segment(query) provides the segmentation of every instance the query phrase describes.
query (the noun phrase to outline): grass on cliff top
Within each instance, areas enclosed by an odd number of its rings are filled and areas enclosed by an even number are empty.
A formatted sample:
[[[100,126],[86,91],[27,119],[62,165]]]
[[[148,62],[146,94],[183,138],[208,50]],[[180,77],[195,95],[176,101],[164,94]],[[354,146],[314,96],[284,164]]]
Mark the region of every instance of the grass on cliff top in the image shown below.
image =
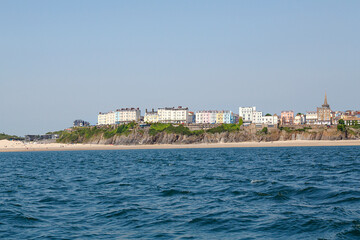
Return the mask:
[[[191,136],[192,135],[198,136],[203,134],[206,132],[203,130],[197,130],[191,131],[189,128],[182,125],[176,126],[176,127],[171,124],[156,123],[151,125],[149,130],[149,134],[154,136],[155,135],[161,132],[171,133],[174,134]],[[239,131],[240,129],[240,125],[238,124],[222,124],[222,125],[206,130],[207,133],[211,133],[213,134],[217,133],[228,132]]]
[[[176,127],[171,124],[156,123],[151,125],[149,130],[149,134],[153,136],[161,132],[171,133],[175,134],[191,136],[189,135],[200,135],[204,133],[204,130],[199,130],[191,131],[189,128],[182,125],[176,126]]]
[[[240,126],[242,126],[239,124],[223,124],[219,126],[214,128],[208,129],[206,132],[214,134],[214,133],[231,132],[239,131],[240,130]]]
[[[129,134],[131,129],[133,129],[136,125],[137,124],[133,122],[128,124],[123,124],[116,127],[109,126],[103,127],[96,127],[98,126],[90,127],[77,127],[72,129],[74,130],[70,132],[66,131],[62,131],[59,138],[57,142],[69,143],[73,143],[84,142],[89,141],[92,137],[99,136],[103,134],[104,139],[108,139],[116,135]]]

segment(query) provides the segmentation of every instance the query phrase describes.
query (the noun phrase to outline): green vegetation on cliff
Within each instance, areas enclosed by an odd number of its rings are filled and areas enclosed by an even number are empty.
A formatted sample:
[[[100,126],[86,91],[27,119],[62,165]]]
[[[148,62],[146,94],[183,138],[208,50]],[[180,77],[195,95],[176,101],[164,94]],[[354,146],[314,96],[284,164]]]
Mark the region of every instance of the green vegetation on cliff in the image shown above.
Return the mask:
[[[221,125],[207,130],[206,132],[211,133],[215,133],[230,132],[239,131],[240,129],[240,124],[223,124]]]
[[[116,135],[129,134],[131,129],[133,129],[136,125],[136,123],[132,122],[133,123],[118,125],[120,126],[116,126],[96,127],[98,126],[90,127],[77,127],[72,129],[74,130],[70,131],[57,131],[60,135],[59,140],[58,138],[57,142],[69,143],[73,143],[86,142],[94,137],[103,135],[102,136],[106,139],[108,139]]]
[[[265,127],[260,131],[262,134],[268,134],[268,129],[269,128]]]
[[[176,127],[171,124],[167,124],[157,123],[151,125],[149,130],[149,134],[153,136],[161,132],[171,133],[175,134],[184,135],[193,135],[195,131],[191,131],[189,128],[182,125],[176,126]]]
[[[167,124],[158,123],[150,125],[149,134],[153,136],[161,132],[171,133],[181,135],[185,135],[189,136],[194,135],[198,136],[205,133],[205,131],[203,130],[197,130],[191,131],[189,128],[182,125],[176,126],[171,125],[173,124]],[[240,124],[222,124],[222,125],[206,130],[207,133],[216,134],[214,133],[230,132],[239,131],[240,129]]]
[[[305,131],[313,128],[309,127],[305,127],[296,129],[293,129],[289,127],[280,127],[279,129],[280,131],[284,131],[288,133],[301,132],[307,132]]]
[[[0,140],[23,140],[25,139],[14,135],[8,135],[4,133],[0,133]]]
[[[61,131],[55,132],[60,135],[58,142],[67,143],[84,143],[89,142],[93,139],[97,137],[105,139],[109,139],[115,136],[123,135],[128,136],[133,131],[142,135],[145,134],[146,129],[141,129],[137,124],[133,122],[134,123],[125,124],[114,126],[110,126],[78,127],[72,129],[72,131]],[[155,136],[163,132],[170,134],[173,134],[187,136],[200,136],[206,133],[214,134],[216,133],[231,132],[240,131],[240,124],[223,124],[219,126],[206,130],[195,130],[191,131],[187,126],[181,125],[175,126],[171,124],[155,123],[150,126],[147,133],[151,136]]]
[[[345,123],[343,119],[340,119],[338,122],[337,129],[342,132],[346,132],[346,128]]]
[[[148,144],[179,144],[202,143],[232,142],[255,141],[271,141],[299,139],[308,140],[329,140],[356,139],[360,139],[360,130],[346,127],[346,133],[339,131],[335,128],[321,127],[313,127],[310,132],[309,127],[298,128],[294,127],[269,128],[265,127],[259,129],[252,126],[242,127],[238,124],[232,124],[212,125],[211,129],[192,130],[188,127],[184,125],[176,125],[159,123],[148,125],[138,125],[134,123],[120,125],[84,127],[80,127],[74,128],[69,131],[66,130],[61,133],[58,142],[67,143],[83,143],[125,145]],[[199,126],[192,126],[197,128]]]

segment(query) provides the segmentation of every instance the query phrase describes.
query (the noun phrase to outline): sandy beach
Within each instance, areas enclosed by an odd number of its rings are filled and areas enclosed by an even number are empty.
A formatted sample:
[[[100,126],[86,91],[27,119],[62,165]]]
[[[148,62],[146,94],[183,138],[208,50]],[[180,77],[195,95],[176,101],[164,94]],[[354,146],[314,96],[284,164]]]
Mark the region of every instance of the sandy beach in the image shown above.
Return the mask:
[[[360,146],[360,140],[342,140],[336,141],[314,140],[277,141],[275,142],[246,142],[232,143],[192,144],[183,145],[167,144],[145,145],[110,145],[88,144],[72,144],[50,143],[45,144],[37,143],[26,143],[19,141],[0,140],[0,152],[22,152],[45,151],[63,151],[86,150],[119,150],[142,149],[174,149],[197,148],[227,148],[250,147],[294,147],[317,146]]]

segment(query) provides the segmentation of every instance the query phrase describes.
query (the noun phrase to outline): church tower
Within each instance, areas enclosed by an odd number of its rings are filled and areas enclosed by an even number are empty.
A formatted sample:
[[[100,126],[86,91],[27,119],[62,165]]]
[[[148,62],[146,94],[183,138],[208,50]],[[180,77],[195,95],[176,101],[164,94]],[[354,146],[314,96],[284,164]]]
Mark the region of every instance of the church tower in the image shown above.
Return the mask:
[[[329,105],[327,101],[327,95],[325,91],[325,95],[324,104],[322,106],[317,108],[317,116],[318,124],[330,125],[331,123],[331,110]]]

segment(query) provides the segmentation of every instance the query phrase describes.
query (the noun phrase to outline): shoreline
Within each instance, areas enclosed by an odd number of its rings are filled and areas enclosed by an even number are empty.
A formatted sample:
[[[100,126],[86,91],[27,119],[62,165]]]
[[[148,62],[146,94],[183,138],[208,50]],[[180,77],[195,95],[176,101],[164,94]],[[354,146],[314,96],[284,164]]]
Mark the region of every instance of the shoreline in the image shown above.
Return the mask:
[[[38,144],[36,143],[26,143],[14,141],[0,140],[0,152],[28,152],[51,151],[73,151],[96,150],[126,150],[149,149],[177,149],[220,148],[245,148],[268,147],[307,147],[340,146],[360,146],[360,140],[293,140],[285,141],[263,142],[249,142],[227,143],[210,143],[208,144],[204,143],[194,144],[165,144],[143,145],[112,145],[90,144],[73,144],[51,143]]]

